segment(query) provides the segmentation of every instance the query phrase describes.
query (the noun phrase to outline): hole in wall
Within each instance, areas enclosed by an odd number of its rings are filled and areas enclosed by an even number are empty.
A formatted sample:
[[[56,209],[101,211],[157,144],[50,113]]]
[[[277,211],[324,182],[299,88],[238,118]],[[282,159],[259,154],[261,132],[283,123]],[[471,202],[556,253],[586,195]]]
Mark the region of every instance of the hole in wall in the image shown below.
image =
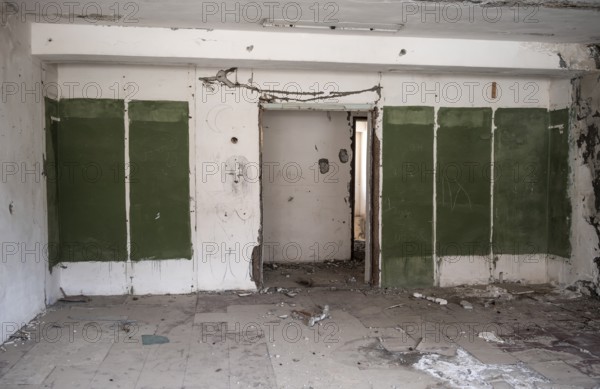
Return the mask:
[[[347,149],[340,149],[339,154],[339,159],[341,163],[347,163],[349,160],[349,155]]]
[[[325,158],[321,158],[318,162],[319,168],[321,174],[325,174],[329,172],[329,168],[330,168],[329,164],[329,160]]]
[[[236,137],[232,137],[231,139],[231,143],[236,144],[238,143],[238,138]]]
[[[405,53],[407,53],[405,49],[401,49],[399,53],[399,56],[403,56],[407,54]]]

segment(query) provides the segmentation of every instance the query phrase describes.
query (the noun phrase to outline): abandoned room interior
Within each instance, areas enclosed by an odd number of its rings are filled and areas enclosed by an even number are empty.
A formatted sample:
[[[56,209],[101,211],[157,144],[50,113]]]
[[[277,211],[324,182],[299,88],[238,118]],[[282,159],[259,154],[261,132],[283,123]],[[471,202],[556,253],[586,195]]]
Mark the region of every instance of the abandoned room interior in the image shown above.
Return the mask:
[[[600,3],[594,0],[458,1],[355,0],[351,1],[33,0],[0,1],[0,244],[0,389],[57,388],[492,388],[600,388]]]

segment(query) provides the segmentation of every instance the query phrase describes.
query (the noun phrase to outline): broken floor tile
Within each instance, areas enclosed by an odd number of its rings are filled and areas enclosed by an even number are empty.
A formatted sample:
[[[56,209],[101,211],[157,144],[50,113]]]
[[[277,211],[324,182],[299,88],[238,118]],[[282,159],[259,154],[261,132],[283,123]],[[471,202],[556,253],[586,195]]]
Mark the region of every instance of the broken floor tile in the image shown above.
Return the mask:
[[[574,367],[562,361],[547,361],[543,362],[533,363],[527,365],[556,384],[573,385],[583,387],[597,387],[598,383],[600,382],[597,377],[590,377],[583,374]]]

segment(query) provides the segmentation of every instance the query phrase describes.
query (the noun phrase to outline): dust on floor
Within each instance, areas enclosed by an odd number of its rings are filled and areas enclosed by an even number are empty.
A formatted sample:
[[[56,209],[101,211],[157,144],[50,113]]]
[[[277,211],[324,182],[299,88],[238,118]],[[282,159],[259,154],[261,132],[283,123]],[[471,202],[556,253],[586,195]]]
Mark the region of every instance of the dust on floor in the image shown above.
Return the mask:
[[[490,286],[415,290],[374,290],[362,288],[301,287],[297,284],[293,287],[266,288],[256,293],[231,292],[184,295],[93,297],[90,302],[58,303],[26,326],[0,349],[0,388],[371,388],[600,388],[600,301],[576,293],[559,293],[548,285],[530,286],[503,284]],[[326,317],[311,327],[309,321],[321,315]],[[17,323],[4,323],[4,330],[14,329]]]

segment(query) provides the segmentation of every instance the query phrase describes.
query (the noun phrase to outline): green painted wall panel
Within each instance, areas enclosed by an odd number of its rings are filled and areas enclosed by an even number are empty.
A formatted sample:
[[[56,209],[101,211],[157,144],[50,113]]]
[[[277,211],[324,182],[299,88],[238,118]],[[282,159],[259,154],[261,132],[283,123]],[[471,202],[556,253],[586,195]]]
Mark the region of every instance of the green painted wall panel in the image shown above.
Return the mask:
[[[382,285],[387,286],[425,286],[433,284],[433,262],[432,258],[433,244],[432,230],[433,210],[433,147],[434,111],[433,107],[384,107],[383,116],[383,160],[383,190],[381,203],[382,221]]]
[[[190,218],[188,103],[168,101],[133,101],[129,103],[130,131],[130,160],[132,171],[130,179],[130,190],[131,206],[130,210],[131,248],[131,260],[191,258],[192,254]]]
[[[59,228],[58,195],[58,184],[57,180],[58,174],[57,154],[58,130],[58,121],[51,119],[59,117],[58,106],[58,102],[49,98],[45,98],[45,147],[44,172],[46,179],[47,220],[48,228],[48,248],[47,252],[49,265],[50,269],[59,262]]]
[[[571,220],[571,206],[568,194],[568,185],[569,163],[568,157],[569,149],[568,139],[569,129],[569,109],[550,111],[549,148],[548,205],[548,253],[567,258],[570,258],[571,252],[570,236]]]
[[[58,182],[59,204],[60,261],[119,261],[126,260],[126,228],[124,162],[124,102],[120,100],[80,99],[66,99],[60,101],[59,106],[61,117],[57,139],[59,176]]]
[[[437,213],[436,256],[475,255],[487,255],[490,251],[491,136],[492,112],[491,108],[440,108],[438,112],[437,153],[437,172],[436,193]]]
[[[547,253],[547,194],[548,172],[548,110],[535,108],[500,108],[495,111],[494,166],[494,198],[493,247],[495,253],[509,254]]]

